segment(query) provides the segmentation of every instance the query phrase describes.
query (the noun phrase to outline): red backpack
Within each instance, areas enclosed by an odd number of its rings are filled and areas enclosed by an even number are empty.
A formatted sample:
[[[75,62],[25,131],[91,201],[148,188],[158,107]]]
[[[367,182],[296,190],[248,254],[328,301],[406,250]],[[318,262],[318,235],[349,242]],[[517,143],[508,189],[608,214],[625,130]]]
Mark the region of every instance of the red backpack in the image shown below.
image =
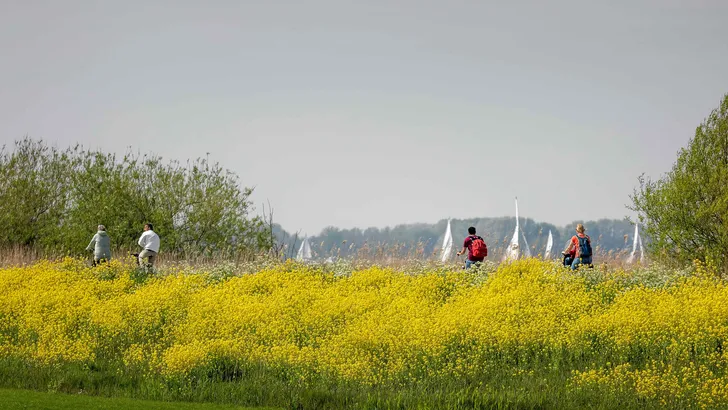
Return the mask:
[[[470,249],[472,257],[479,258],[483,258],[487,257],[488,253],[487,246],[482,237],[478,236],[473,236]]]

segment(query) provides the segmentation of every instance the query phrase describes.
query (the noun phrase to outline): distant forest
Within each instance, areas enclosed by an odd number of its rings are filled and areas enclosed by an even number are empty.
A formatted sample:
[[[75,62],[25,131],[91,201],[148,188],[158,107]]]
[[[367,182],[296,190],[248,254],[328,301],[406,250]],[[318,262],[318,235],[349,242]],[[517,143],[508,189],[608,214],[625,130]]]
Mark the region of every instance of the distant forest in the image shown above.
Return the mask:
[[[358,229],[341,229],[334,227],[325,228],[319,235],[309,237],[312,250],[317,258],[367,256],[415,257],[426,258],[439,255],[448,221],[444,219],[434,224],[419,223],[398,225],[394,227]],[[498,257],[503,251],[513,235],[515,224],[515,217],[452,219],[451,226],[454,240],[453,253],[460,249],[469,226],[474,226],[487,243],[489,248],[489,256]],[[634,226],[629,220],[601,219],[596,221],[587,221],[583,222],[598,251],[604,253],[631,250]],[[537,222],[529,218],[519,218],[521,233],[520,244],[524,247],[523,236],[527,240],[532,256],[543,254],[546,246],[549,230],[553,233],[554,244],[552,254],[561,252],[573,234],[577,222],[561,227],[552,224]],[[273,224],[273,232],[282,251],[287,257],[295,257],[299,246],[304,238],[298,234],[286,231],[279,225]]]

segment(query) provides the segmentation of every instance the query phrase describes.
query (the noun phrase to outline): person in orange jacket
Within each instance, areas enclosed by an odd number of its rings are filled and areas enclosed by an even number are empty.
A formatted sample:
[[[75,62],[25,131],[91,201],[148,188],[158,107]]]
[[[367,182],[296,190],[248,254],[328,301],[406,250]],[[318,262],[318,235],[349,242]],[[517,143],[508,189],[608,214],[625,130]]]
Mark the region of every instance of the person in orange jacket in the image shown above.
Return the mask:
[[[585,227],[581,224],[576,225],[576,234],[571,239],[565,251],[561,252],[565,257],[564,264],[571,267],[572,270],[576,270],[579,265],[585,265],[592,266],[592,250],[590,237],[585,234]]]

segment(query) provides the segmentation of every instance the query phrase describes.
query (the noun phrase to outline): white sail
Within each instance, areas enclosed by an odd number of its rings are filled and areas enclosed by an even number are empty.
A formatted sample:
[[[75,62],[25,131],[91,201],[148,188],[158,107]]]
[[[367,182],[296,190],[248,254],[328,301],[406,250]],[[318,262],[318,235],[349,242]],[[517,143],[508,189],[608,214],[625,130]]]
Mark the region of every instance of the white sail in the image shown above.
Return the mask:
[[[515,199],[516,209],[516,225],[513,236],[508,247],[506,251],[505,260],[515,260],[519,258],[520,254],[519,239],[518,240],[519,228],[519,224],[518,205],[517,198]]]
[[[639,246],[640,258],[640,263],[644,263],[644,251],[641,237],[642,236],[638,237]]]
[[[546,249],[544,253],[544,259],[546,260],[550,258],[550,254],[553,246],[553,237],[551,231],[552,230],[549,230],[549,234],[547,242]]]
[[[524,249],[524,254],[526,258],[531,258],[530,246],[529,245],[526,238],[525,233],[522,231],[521,230],[522,237],[524,241],[525,246]]]
[[[452,252],[453,242],[453,238],[451,230],[451,224],[449,218],[448,221],[444,239],[441,254],[441,261],[446,262],[450,257]]]
[[[629,257],[627,262],[629,263],[633,263],[636,253],[638,245],[639,243],[640,245],[640,251],[641,249],[641,241],[639,237],[639,235],[638,224],[635,224],[635,230],[633,238],[633,249]]]
[[[518,239],[518,227],[516,229],[506,251],[506,255],[505,260],[515,260],[519,258],[520,253]]]
[[[297,257],[296,259],[300,261],[307,261],[312,259],[312,253],[308,237],[306,237],[301,244],[301,245],[298,251]]]

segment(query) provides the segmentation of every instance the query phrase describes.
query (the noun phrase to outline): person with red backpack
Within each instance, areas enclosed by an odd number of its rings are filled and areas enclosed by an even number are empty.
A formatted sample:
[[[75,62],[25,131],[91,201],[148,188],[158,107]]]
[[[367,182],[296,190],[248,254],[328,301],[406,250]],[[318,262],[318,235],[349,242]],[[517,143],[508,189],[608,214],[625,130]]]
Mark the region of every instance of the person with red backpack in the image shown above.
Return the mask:
[[[465,264],[465,269],[468,269],[475,264],[481,263],[487,256],[487,246],[483,238],[477,235],[475,227],[469,227],[468,230],[469,236],[464,240],[463,249],[457,253],[458,257],[468,251],[468,257]]]
[[[576,270],[579,265],[586,265],[593,268],[592,259],[592,250],[590,237],[585,234],[585,227],[581,224],[576,225],[576,234],[572,237],[566,250],[561,253],[565,256],[565,260],[570,260],[571,262],[570,266],[572,270]]]

